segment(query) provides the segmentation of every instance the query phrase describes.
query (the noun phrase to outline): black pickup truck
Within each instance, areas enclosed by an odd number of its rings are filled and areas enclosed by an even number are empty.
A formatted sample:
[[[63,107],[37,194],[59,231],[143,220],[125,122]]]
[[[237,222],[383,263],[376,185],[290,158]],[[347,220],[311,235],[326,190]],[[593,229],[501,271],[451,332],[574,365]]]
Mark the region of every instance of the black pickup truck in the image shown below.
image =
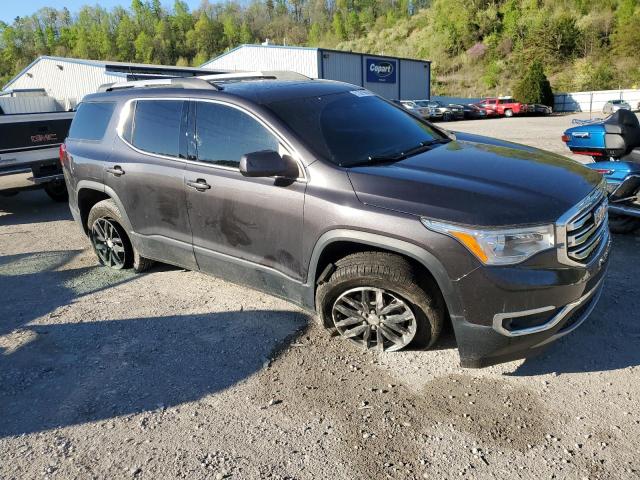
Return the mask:
[[[27,189],[43,188],[54,201],[67,201],[67,193],[59,160],[59,147],[67,135],[74,112],[52,112],[48,113],[0,114],[0,196],[10,196]]]

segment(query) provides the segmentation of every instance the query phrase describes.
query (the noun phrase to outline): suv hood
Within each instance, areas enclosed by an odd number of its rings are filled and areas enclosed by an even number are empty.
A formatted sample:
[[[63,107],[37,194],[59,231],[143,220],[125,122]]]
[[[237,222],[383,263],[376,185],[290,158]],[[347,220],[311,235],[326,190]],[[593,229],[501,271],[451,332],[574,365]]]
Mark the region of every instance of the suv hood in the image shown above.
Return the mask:
[[[552,223],[591,192],[601,181],[601,175],[568,158],[530,147],[469,134],[456,133],[457,139],[426,152],[392,164],[354,167],[347,170],[358,199],[364,204],[456,223],[483,226],[499,226]]]

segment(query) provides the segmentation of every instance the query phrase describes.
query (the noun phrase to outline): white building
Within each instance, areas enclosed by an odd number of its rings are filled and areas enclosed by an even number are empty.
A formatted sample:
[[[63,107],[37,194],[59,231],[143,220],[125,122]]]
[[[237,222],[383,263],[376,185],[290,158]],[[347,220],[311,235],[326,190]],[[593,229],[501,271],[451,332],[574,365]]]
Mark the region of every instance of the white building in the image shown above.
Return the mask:
[[[133,79],[151,78],[160,75],[190,76],[203,73],[202,69],[194,68],[165,66],[80,59],[61,57],[41,56],[19,73],[2,88],[6,91],[15,90],[23,90],[44,89],[47,95],[55,99],[58,103],[61,109],[68,110],[74,107],[85,95],[96,92],[101,85]]]
[[[430,61],[419,60],[387,56],[382,56],[317,48],[265,45],[241,45],[203,64],[201,68],[210,69],[255,71],[284,70],[294,71],[312,78],[321,78],[341,81],[361,86],[389,99],[423,99],[430,98]]]

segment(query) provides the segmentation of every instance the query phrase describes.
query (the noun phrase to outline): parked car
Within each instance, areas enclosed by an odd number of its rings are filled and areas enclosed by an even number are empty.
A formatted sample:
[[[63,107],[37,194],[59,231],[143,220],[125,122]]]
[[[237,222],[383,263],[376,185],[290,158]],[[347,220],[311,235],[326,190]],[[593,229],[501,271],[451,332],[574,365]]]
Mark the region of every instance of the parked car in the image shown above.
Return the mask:
[[[399,103],[406,109],[417,115],[418,115],[424,118],[430,118],[430,109],[427,107],[419,105],[417,102],[409,100],[401,100]]]
[[[419,107],[428,108],[430,114],[429,118],[433,120],[439,120],[450,121],[464,118],[464,113],[462,107],[457,105],[445,105],[443,102],[431,100],[416,100],[414,101]]]
[[[497,117],[497,113],[494,109],[486,107],[481,104],[472,104],[472,105],[485,113],[486,117],[486,118],[490,118]]]
[[[631,107],[629,103],[625,101],[618,99],[610,100],[606,102],[603,108],[603,114],[611,114],[621,109],[631,110]]]
[[[326,326],[365,350],[394,351],[410,346],[422,349],[433,346],[447,321],[452,323],[463,366],[480,367],[532,354],[583,324],[597,302],[608,262],[609,234],[592,217],[605,200],[601,175],[562,156],[477,135],[448,132],[398,108],[361,87],[324,80],[266,81],[263,72],[256,81],[225,75],[115,85],[86,97],[79,107],[61,154],[71,213],[91,241],[100,263],[115,269],[147,270],[155,260],[209,273],[283,297],[318,315]],[[589,230],[577,230],[576,219]],[[584,243],[595,247],[584,255]]]
[[[74,113],[61,111],[40,113],[30,113],[26,106],[40,105],[40,108],[51,108],[56,103],[50,98],[29,98],[25,101],[23,96],[16,96],[17,91],[0,97],[0,178],[0,196],[12,196],[24,190],[43,189],[55,201],[67,201],[67,194],[62,171],[59,161],[59,148],[68,132]]]
[[[475,105],[471,104],[464,104],[462,106],[465,119],[480,119],[487,118],[487,111]]]
[[[526,105],[516,101],[511,97],[501,97],[497,98],[486,98],[480,102],[483,107],[494,110],[499,115],[503,115],[507,117],[511,117],[518,114],[526,113]]]
[[[528,104],[526,110],[527,113],[531,115],[551,115],[553,112],[553,108],[546,105],[540,104]]]

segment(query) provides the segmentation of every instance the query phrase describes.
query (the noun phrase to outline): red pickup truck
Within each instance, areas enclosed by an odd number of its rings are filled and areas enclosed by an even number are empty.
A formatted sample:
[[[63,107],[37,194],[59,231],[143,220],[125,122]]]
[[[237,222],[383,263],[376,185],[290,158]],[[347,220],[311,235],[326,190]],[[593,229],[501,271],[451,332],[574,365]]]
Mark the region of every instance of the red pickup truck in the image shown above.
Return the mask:
[[[521,114],[527,111],[527,105],[516,101],[511,97],[501,97],[499,98],[486,98],[480,102],[480,105],[485,108],[493,110],[499,115],[503,115],[507,117],[511,117],[516,114]]]

